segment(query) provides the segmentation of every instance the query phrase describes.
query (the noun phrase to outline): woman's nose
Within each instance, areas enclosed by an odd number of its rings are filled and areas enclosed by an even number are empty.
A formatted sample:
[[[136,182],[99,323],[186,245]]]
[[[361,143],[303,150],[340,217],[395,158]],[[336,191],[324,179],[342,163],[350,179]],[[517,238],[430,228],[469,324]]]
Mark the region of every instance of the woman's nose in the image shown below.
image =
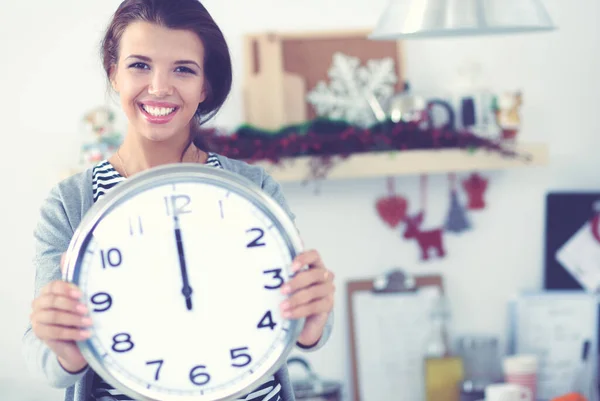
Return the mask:
[[[171,95],[173,91],[168,74],[160,72],[155,72],[153,76],[148,90],[151,95],[158,97],[163,97]]]

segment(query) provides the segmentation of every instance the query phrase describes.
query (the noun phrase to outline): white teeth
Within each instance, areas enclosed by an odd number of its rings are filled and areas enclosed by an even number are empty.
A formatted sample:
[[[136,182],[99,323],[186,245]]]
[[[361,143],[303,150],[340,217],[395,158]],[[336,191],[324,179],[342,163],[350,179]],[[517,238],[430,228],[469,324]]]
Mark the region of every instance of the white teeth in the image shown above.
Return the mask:
[[[149,106],[145,105],[142,105],[143,109],[148,113],[151,115],[156,116],[165,116],[171,113],[176,109],[174,108],[154,107]]]

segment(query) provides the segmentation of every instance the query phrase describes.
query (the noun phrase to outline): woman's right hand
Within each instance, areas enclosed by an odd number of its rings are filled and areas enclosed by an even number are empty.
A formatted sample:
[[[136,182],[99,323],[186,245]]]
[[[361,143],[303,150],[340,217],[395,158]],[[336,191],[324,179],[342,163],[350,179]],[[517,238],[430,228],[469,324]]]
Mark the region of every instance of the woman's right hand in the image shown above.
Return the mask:
[[[66,371],[73,373],[78,372],[86,367],[87,363],[74,341],[89,339],[89,332],[85,329],[92,324],[91,319],[87,315],[86,307],[80,302],[81,292],[76,286],[61,280],[57,280],[49,283],[41,289],[39,296],[32,302],[32,311],[30,318],[33,331],[58,357],[59,362]],[[63,264],[61,259],[61,270]]]

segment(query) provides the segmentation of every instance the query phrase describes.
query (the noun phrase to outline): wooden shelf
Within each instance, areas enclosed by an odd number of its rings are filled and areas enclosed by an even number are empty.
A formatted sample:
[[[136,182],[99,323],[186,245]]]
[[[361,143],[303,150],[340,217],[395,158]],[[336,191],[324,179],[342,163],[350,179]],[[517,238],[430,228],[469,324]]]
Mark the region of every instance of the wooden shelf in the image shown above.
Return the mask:
[[[340,157],[335,158],[336,163],[327,174],[327,180],[351,179],[390,176],[428,174],[455,172],[494,170],[540,166],[547,165],[549,157],[547,145],[539,143],[518,144],[514,149],[522,155],[529,155],[531,159],[526,161],[521,158],[506,157],[499,154],[482,149],[478,149],[472,152],[458,149],[426,150],[416,150],[396,152],[385,152],[363,153],[350,156],[344,159]],[[253,164],[263,166],[271,176],[278,182],[300,182],[310,178],[310,163],[313,157],[302,157],[283,159],[281,165],[276,165],[266,162],[257,162]],[[63,171],[60,178],[64,179],[73,174],[80,172],[84,168],[73,168]]]
[[[500,154],[482,149],[478,149],[471,152],[459,149],[421,150],[390,152],[363,153],[350,156],[345,159],[335,157],[336,162],[327,175],[327,180],[364,178],[384,176],[412,175],[425,173],[432,174],[438,173],[493,170],[498,170],[547,165],[549,157],[547,145],[538,143],[518,144],[514,148],[519,154],[528,155],[531,160],[524,160],[520,157],[507,157]],[[263,166],[275,180],[281,182],[293,182],[302,181],[310,177],[310,164],[312,157],[299,157],[283,160],[280,166],[265,162],[257,162],[253,164]]]

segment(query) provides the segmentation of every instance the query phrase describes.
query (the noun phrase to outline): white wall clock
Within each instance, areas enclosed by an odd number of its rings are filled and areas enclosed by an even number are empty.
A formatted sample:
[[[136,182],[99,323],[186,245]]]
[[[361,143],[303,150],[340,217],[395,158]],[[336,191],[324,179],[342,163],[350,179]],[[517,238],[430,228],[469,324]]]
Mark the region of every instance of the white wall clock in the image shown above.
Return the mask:
[[[303,320],[287,320],[281,316],[279,306],[286,296],[280,293],[280,286],[292,277],[291,262],[303,247],[294,224],[282,208],[253,183],[231,172],[198,164],[173,164],[152,168],[121,183],[90,208],[76,231],[67,252],[65,279],[79,286],[93,321],[91,338],[78,344],[89,365],[109,383],[134,399],[169,401],[212,401],[230,399],[250,391],[263,378],[273,373],[283,364],[295,343],[303,325]]]

